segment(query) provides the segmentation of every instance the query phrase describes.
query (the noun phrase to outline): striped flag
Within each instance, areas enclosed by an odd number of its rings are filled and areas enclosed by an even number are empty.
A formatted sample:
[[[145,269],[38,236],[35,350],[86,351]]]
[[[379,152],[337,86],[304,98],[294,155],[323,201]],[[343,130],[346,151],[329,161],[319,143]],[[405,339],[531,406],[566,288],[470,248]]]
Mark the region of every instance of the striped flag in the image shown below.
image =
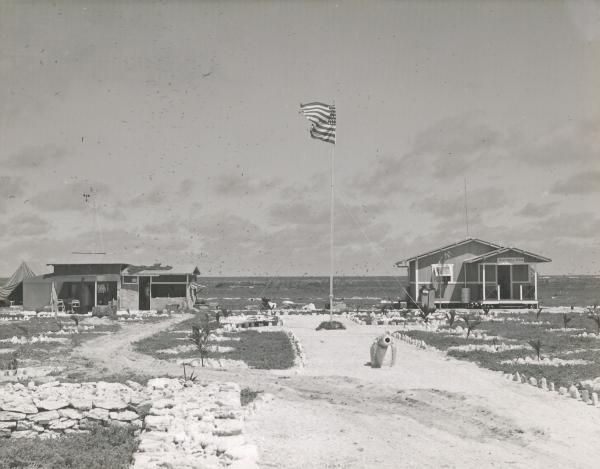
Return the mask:
[[[335,106],[317,102],[305,104],[300,104],[300,113],[304,115],[312,124],[310,131],[311,137],[335,144],[336,124],[336,113]]]

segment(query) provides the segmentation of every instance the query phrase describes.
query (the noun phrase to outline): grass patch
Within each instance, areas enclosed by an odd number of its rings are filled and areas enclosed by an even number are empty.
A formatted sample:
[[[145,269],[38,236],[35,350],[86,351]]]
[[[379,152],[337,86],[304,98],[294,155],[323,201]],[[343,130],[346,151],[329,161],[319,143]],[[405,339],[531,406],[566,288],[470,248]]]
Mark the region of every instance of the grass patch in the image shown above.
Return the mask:
[[[133,430],[114,426],[106,427],[97,426],[88,434],[72,434],[53,439],[44,440],[39,438],[9,439],[0,440],[0,468],[25,469],[127,469],[132,461],[132,457],[138,446],[138,439],[134,434]]]
[[[342,324],[342,323],[338,321],[333,320],[331,321],[324,321],[320,323],[316,330],[343,330],[347,328]]]
[[[222,334],[227,340],[217,342],[209,341],[207,345],[230,347],[234,349],[226,352],[207,351],[206,358],[221,359],[228,359],[245,362],[250,368],[265,369],[285,369],[293,367],[295,354],[289,338],[283,331],[269,331],[259,332],[252,329],[239,332]],[[189,332],[185,332],[185,326],[182,322],[175,326],[175,330],[180,331],[176,333],[163,331],[134,343],[134,349],[141,353],[147,354],[159,359],[200,358],[199,350],[192,350],[176,354],[166,354],[158,351],[172,348],[182,345],[187,345],[191,343],[187,339],[191,332],[191,326],[197,324],[192,320],[184,321],[189,328]]]
[[[543,377],[559,386],[569,386],[585,379],[600,377],[600,340],[593,337],[576,336],[580,331],[564,331],[564,323],[562,315],[546,313],[537,318],[534,312],[522,314],[501,314],[498,318],[519,318],[525,321],[482,321],[477,330],[491,336],[499,336],[498,342],[504,342],[513,345],[523,344],[529,348],[509,350],[498,353],[479,350],[464,351],[447,349],[455,346],[485,344],[494,346],[493,341],[448,334],[441,330],[437,332],[427,331],[409,331],[403,332],[416,339],[424,340],[426,344],[447,352],[450,357],[475,362],[480,366],[495,371],[502,371],[508,373],[515,373],[539,379]],[[524,364],[500,363],[503,361],[536,356],[536,352],[530,345],[539,341],[542,356],[565,359],[582,359],[591,362],[586,364],[559,366],[548,366],[531,363]],[[572,319],[568,324],[569,328],[585,329],[588,333],[596,330],[596,324],[583,314],[571,314]]]

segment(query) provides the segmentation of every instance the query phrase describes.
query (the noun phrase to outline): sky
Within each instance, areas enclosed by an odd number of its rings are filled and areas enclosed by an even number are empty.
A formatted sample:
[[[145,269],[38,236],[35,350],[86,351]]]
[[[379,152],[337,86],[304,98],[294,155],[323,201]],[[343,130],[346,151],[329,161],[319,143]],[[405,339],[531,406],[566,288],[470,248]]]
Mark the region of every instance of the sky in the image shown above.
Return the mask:
[[[398,275],[396,261],[470,236],[535,252],[554,260],[539,267],[546,274],[600,274],[600,3],[591,0],[574,3],[554,1],[275,2],[259,1],[220,2],[162,1],[50,2],[0,1],[0,274],[10,275],[22,260],[37,266],[71,257],[73,252],[102,252],[125,263],[197,264],[203,275],[327,275],[329,271],[330,158],[335,150],[335,275]],[[300,102],[334,102],[337,110],[337,145],[310,139],[309,122],[297,113]]]

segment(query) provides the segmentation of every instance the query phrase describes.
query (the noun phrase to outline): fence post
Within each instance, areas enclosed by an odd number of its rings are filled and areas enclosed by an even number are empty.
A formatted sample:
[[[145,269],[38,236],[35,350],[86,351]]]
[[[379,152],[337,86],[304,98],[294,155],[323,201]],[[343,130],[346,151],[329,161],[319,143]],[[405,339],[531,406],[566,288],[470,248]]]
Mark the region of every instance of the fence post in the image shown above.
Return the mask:
[[[499,283],[497,286],[497,300],[500,301],[500,297],[501,297],[500,293],[500,289],[501,287]]]

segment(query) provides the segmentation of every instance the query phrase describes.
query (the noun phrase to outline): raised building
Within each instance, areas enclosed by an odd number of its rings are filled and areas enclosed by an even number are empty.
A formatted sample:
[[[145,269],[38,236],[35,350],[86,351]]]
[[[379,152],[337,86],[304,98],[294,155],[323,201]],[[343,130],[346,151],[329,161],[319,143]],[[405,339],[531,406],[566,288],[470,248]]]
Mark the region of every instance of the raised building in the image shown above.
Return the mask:
[[[53,268],[53,273],[29,278],[23,282],[23,306],[25,310],[41,310],[50,306],[53,287],[58,300],[62,300],[66,310],[75,310],[84,313],[90,312],[93,307],[114,305],[120,310],[160,310],[171,304],[178,304],[190,306],[190,285],[194,283],[200,272],[195,265],[175,266],[156,264],[147,266],[130,264],[121,262],[101,262],[97,261],[83,262],[66,261],[49,263]]]
[[[536,264],[552,261],[548,258],[514,247],[505,247],[475,238],[469,238],[464,240],[411,257],[396,263],[396,267],[404,267],[408,269],[409,291],[412,300],[420,302],[426,297],[437,306],[467,306],[474,303],[496,307],[538,307],[537,275]]]

